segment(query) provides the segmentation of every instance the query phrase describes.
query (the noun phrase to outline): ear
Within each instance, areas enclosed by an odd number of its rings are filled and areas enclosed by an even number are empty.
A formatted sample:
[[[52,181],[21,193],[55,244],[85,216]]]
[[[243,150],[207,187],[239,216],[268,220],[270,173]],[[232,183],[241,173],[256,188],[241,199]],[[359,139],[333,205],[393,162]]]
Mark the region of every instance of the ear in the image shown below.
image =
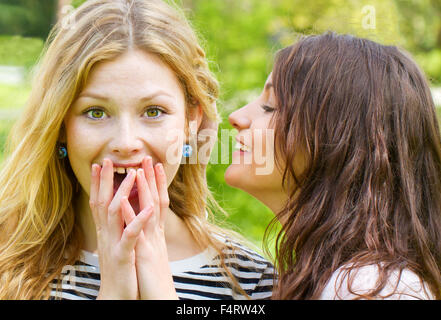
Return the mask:
[[[203,112],[202,108],[200,104],[196,104],[196,105],[188,107],[188,124],[186,124],[186,131],[185,133],[187,137],[191,134],[195,134],[195,132],[189,132],[190,130],[189,125],[193,124],[191,129],[194,129],[194,124],[196,124],[196,132],[198,132],[200,128],[202,122],[203,116]]]
[[[197,123],[197,128],[199,129],[202,122],[203,115],[203,111],[199,103],[196,106],[192,107],[189,108],[189,120],[192,121],[196,121]]]

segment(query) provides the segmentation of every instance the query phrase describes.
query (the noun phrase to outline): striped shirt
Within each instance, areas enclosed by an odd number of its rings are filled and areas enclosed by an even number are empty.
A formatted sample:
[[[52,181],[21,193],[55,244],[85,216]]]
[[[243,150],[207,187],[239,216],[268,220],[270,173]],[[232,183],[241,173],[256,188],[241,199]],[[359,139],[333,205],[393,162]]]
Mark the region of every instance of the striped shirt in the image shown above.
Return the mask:
[[[169,262],[177,294],[181,300],[228,300],[237,299],[242,300],[247,298],[232,288],[231,279],[225,275],[221,266],[219,256],[214,249],[209,248],[199,254],[183,260]],[[272,264],[255,252],[237,243],[233,243],[234,251],[224,248],[226,266],[236,279],[243,290],[248,294],[251,299],[269,299],[272,293],[274,278],[274,270]],[[65,265],[60,276],[51,283],[51,294],[50,299],[77,300],[91,300],[96,299],[100,286],[100,272],[98,260],[98,255],[83,251],[80,259],[73,265]]]

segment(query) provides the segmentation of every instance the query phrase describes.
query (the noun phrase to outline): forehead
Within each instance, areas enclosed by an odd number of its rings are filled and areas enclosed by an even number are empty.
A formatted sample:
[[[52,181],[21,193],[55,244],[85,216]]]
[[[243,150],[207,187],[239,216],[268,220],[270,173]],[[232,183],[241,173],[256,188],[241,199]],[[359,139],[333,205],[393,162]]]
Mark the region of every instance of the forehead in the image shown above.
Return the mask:
[[[267,80],[266,80],[264,89],[267,90],[271,89],[273,87],[272,82],[272,71],[267,78]]]
[[[112,60],[108,60],[97,63],[92,69],[83,91],[90,90],[99,91],[101,95],[112,97],[126,97],[140,95],[154,91],[161,91],[166,92],[177,99],[184,99],[184,93],[177,77],[170,67],[155,55],[150,53],[139,50],[131,50],[123,54]]]
[[[265,83],[263,92],[265,96],[269,99],[273,99],[274,97],[274,93],[272,79],[272,74],[271,72],[267,79]]]

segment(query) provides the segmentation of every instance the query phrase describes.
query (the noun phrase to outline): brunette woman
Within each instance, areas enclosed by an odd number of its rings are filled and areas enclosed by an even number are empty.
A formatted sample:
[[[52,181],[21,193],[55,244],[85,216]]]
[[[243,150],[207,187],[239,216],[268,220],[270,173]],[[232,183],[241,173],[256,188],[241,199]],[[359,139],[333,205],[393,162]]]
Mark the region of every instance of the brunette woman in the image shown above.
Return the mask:
[[[227,170],[225,176],[227,183],[249,193],[272,209],[282,226],[276,242],[276,263],[280,279],[274,293],[275,299],[441,299],[441,148],[439,128],[434,105],[426,78],[409,55],[395,46],[387,46],[353,36],[328,33],[320,35],[306,37],[279,52],[262,94],[254,101],[231,114],[229,120],[238,131],[237,139],[240,149],[233,155],[233,163]],[[262,174],[257,171],[267,164],[274,159],[274,170]],[[256,154],[266,155],[265,163],[256,161]],[[256,140],[266,142],[258,144],[266,151],[257,150]],[[274,145],[274,158],[269,151],[268,144]],[[269,139],[274,133],[274,143]]]

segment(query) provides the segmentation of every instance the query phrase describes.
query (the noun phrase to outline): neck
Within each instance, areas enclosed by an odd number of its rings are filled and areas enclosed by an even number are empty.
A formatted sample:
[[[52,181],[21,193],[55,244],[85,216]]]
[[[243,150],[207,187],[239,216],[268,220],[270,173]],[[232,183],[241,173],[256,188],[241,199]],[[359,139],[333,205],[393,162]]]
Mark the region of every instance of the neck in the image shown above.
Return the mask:
[[[265,191],[261,192],[257,191],[252,192],[248,191],[252,196],[261,202],[266,206],[276,215],[283,209],[286,202],[288,201],[289,197],[285,192],[281,192],[280,190],[272,192]]]
[[[169,261],[181,260],[192,256],[199,253],[205,248],[200,248],[190,231],[182,219],[177,216],[171,209],[168,209],[165,225],[165,235],[168,253],[169,257]],[[75,210],[83,233],[83,250],[98,254],[97,247],[97,242],[96,229],[89,204],[89,197],[83,189],[76,202]]]

